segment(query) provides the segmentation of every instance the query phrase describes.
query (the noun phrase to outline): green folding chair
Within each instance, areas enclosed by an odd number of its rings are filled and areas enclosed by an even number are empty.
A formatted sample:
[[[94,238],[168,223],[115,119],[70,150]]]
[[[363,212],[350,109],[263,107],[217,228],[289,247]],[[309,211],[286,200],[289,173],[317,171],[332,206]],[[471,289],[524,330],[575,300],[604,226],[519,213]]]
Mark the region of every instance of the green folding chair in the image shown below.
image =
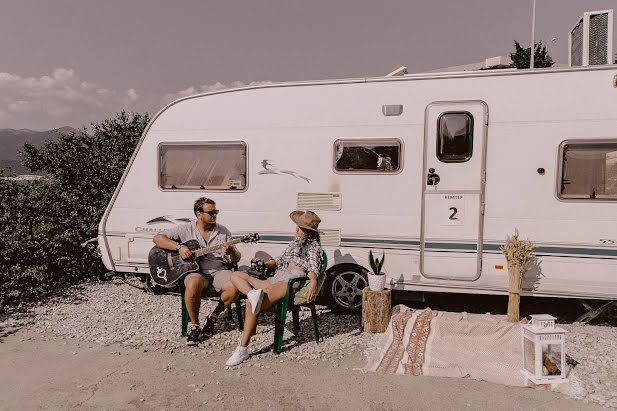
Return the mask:
[[[298,291],[294,293],[293,289],[293,285],[298,282],[310,280],[308,276],[304,276],[291,279],[288,281],[286,294],[284,300],[274,306],[275,312],[275,328],[273,352],[278,355],[282,350],[282,344],[287,311],[292,310],[294,332],[299,331],[299,315],[300,307],[307,306],[310,308],[315,341],[320,343],[320,337],[318,329],[317,316],[315,305],[315,300],[307,303],[307,294],[309,281]],[[317,285],[316,296],[321,292],[326,277],[325,271],[327,267],[327,256],[324,250],[322,257],[322,263],[317,280]]]

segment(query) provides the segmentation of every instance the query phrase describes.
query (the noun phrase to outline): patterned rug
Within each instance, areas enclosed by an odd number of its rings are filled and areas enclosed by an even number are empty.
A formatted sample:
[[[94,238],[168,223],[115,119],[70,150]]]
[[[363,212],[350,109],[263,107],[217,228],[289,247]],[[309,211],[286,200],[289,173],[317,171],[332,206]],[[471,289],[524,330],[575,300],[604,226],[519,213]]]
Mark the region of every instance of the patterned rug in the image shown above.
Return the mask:
[[[400,304],[394,308],[389,326],[367,366],[368,370],[383,373],[420,376],[418,375],[457,377],[466,377],[514,386],[534,386],[520,372],[523,361],[521,324],[507,322],[506,316],[485,314],[475,314],[433,311],[429,308],[415,311]],[[542,389],[551,389],[548,385]]]

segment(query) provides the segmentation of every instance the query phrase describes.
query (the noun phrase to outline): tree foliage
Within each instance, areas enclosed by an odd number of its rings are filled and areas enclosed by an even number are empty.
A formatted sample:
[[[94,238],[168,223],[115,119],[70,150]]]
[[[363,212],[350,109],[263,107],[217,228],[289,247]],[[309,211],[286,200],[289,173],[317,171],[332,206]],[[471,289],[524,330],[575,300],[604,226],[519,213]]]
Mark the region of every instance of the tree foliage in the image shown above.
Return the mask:
[[[523,48],[515,39],[514,43],[515,47],[515,52],[510,54],[510,57],[512,61],[511,66],[518,69],[526,69],[530,68],[530,48]],[[540,42],[535,43],[534,60],[534,68],[552,67],[554,63],[545,45],[540,41]]]
[[[48,141],[40,149],[25,143],[21,152],[23,163],[31,172],[44,172],[44,177],[36,181],[24,182],[0,178],[0,297],[6,296],[8,292],[37,292],[57,284],[71,282],[98,275],[104,268],[96,252],[79,246],[84,241],[97,236],[97,226],[149,119],[148,115],[123,112],[114,117],[92,125],[90,132],[85,129]]]

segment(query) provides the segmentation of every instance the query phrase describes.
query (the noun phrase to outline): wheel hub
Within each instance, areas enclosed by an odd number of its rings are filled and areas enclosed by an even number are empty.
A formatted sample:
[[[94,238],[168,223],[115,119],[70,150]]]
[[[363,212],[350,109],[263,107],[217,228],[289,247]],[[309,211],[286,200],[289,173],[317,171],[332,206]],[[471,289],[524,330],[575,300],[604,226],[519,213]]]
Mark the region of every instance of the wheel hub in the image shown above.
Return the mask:
[[[362,302],[362,291],[366,286],[366,281],[362,275],[354,271],[346,271],[337,274],[332,283],[332,295],[338,305],[350,309],[355,309],[361,306]]]

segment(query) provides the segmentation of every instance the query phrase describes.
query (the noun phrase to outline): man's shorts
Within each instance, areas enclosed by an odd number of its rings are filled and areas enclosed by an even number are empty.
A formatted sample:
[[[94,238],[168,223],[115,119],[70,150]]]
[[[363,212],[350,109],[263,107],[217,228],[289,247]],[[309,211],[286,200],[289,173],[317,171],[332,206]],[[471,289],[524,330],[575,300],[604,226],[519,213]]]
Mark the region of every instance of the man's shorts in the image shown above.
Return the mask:
[[[207,289],[211,284],[215,289],[220,290],[225,283],[229,281],[231,277],[232,271],[228,270],[221,270],[215,272],[211,274],[206,274],[198,272],[191,273],[186,276],[184,280],[184,284],[186,285],[188,278],[199,278],[204,286],[204,289]]]

